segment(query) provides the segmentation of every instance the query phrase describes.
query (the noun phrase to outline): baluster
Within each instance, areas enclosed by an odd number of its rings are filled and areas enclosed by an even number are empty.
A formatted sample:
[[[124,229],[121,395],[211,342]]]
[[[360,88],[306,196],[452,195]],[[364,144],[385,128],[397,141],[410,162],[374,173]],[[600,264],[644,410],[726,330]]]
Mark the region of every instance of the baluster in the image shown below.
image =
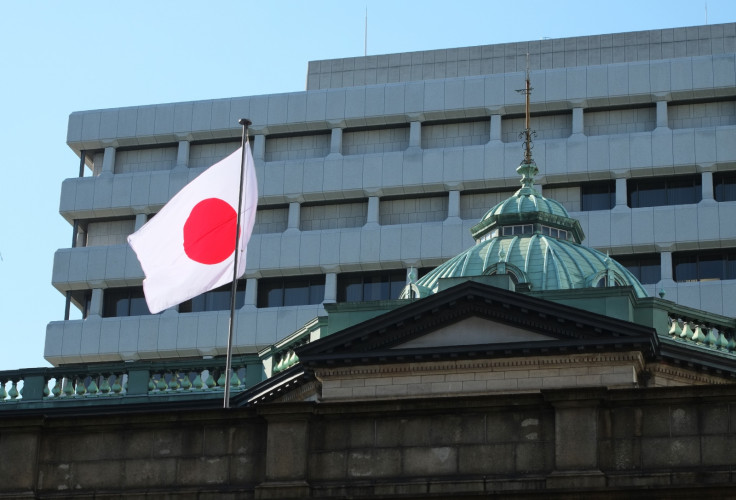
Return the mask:
[[[192,388],[192,384],[190,380],[189,370],[186,370],[182,378],[181,386],[182,390],[187,391],[188,391]]]
[[[723,332],[719,330],[718,334],[717,347],[719,350],[723,350],[727,349],[728,345],[728,341]]]
[[[7,397],[7,393],[5,389],[5,384],[6,386],[7,381],[3,379],[0,379],[0,401],[5,401]]]
[[[78,376],[76,377],[75,378],[75,394],[78,396],[84,396],[86,392],[86,388],[84,383],[84,379]]]
[[[154,379],[154,375],[151,375],[150,379],[149,377],[149,382],[148,386],[149,392],[154,392],[156,389],[156,382]]]
[[[733,352],[736,348],[736,334],[735,336],[732,332],[728,338],[728,341],[726,349],[731,352]]]
[[[713,348],[717,348],[718,344],[718,337],[719,339],[718,331],[713,327],[709,328],[705,326],[702,328],[706,328],[707,333],[705,336],[705,344]]]
[[[50,394],[49,384],[50,382],[50,378],[48,379],[45,378],[43,393],[43,398],[48,398]]]
[[[98,378],[98,374],[97,376],[90,376],[90,381],[87,387],[87,390],[86,395],[89,396],[97,396],[99,392],[99,387],[97,383]],[[86,376],[85,379],[86,381]]]
[[[204,386],[204,384],[202,381],[201,375],[202,371],[197,371],[196,374],[195,378],[192,385],[195,390],[202,390]]]
[[[122,377],[116,374],[112,374],[115,378],[115,379],[111,388],[112,392],[117,395],[121,394],[123,388],[122,387],[120,383],[120,381]]]
[[[67,397],[72,397],[74,393],[74,388],[72,382],[72,378],[70,377],[64,377],[63,388],[63,392],[66,398]]]
[[[171,391],[175,391],[179,389],[180,385],[178,379],[179,375],[179,371],[174,371],[171,375],[170,381],[169,382],[168,387]]]
[[[208,376],[206,380],[206,385],[208,390],[211,390],[216,387],[216,383],[213,376],[213,370],[208,369]]]
[[[63,376],[58,376],[60,377],[56,377],[54,386],[51,391],[52,397],[54,398],[58,398],[62,394],[62,390]]]
[[[706,337],[702,329],[702,325],[698,324],[695,324],[695,329],[694,327],[693,332],[692,338],[691,340],[699,344],[704,343],[706,339]]]
[[[17,387],[17,381],[15,380],[11,380],[12,383],[11,388],[8,392],[8,395],[12,401],[18,398],[20,394],[19,393]]]
[[[165,374],[161,373],[156,384],[156,389],[161,392],[165,392],[168,387],[168,386],[165,379]]]
[[[224,371],[224,369],[220,371],[220,375],[217,381],[217,388],[220,389],[224,389],[226,381],[225,369]]]
[[[693,331],[692,331],[690,323],[686,321],[683,322],[683,327],[682,332],[680,336],[683,340],[692,340],[693,336]]]
[[[670,318],[671,322],[670,327],[669,334],[674,337],[680,337],[682,333],[682,329],[679,322],[677,318]]]
[[[110,376],[111,378],[111,374],[107,373],[103,373],[102,375],[101,373],[102,382],[100,385],[100,390],[101,394],[105,396],[109,395],[111,391],[111,387],[109,381]]]
[[[236,388],[240,387],[241,383],[237,373],[237,370],[233,370],[232,373],[230,382],[231,388]]]

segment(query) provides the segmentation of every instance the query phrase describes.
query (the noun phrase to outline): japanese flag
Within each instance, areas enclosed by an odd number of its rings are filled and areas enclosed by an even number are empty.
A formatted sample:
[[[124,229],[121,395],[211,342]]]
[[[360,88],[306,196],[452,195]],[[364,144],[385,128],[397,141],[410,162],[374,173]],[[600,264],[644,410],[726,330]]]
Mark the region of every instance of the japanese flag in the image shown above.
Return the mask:
[[[242,147],[229,156],[212,166],[187,185],[168,202],[155,217],[128,238],[128,242],[136,254],[145,275],[142,285],[150,313],[156,313],[232,281],[233,272]],[[255,220],[258,192],[254,164],[249,145],[246,143],[243,183],[243,200],[241,212],[241,227],[238,246],[238,277],[242,276],[246,267],[246,249]]]

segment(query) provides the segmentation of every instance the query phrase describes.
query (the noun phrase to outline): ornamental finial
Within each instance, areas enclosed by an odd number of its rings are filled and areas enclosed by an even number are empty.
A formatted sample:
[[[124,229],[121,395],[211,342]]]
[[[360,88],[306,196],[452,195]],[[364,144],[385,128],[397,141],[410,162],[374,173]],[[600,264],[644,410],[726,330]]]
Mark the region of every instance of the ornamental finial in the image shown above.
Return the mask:
[[[529,54],[527,52],[526,65],[526,76],[525,81],[526,85],[524,89],[517,90],[517,92],[525,95],[525,130],[519,135],[522,135],[524,140],[523,144],[524,154],[524,163],[530,163],[533,161],[531,151],[533,146],[532,143],[532,137],[536,135],[536,132],[531,130],[530,125],[530,96],[533,89],[530,85]]]
[[[521,165],[517,168],[517,172],[522,176],[521,184],[525,187],[532,188],[534,183],[534,176],[538,173],[538,169],[532,157],[532,147],[533,149],[532,139],[537,133],[530,128],[530,96],[533,89],[530,85],[529,54],[527,53],[526,79],[526,84],[525,88],[516,91],[525,95],[525,128],[520,134],[523,139],[524,158]]]

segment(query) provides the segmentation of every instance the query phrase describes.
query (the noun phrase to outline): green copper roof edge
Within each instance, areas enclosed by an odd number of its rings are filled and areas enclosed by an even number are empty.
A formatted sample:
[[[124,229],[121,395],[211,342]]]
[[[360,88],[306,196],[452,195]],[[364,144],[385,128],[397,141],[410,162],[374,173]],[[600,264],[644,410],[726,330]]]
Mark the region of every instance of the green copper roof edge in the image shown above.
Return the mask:
[[[678,338],[674,338],[670,335],[658,333],[661,342],[676,345],[681,345],[701,350],[731,360],[736,360],[736,352],[721,349],[707,345],[706,344]]]
[[[680,305],[665,299],[652,298],[667,305],[667,310],[674,317],[694,321],[708,325],[719,326],[730,330],[736,332],[736,318],[734,318],[693,308],[686,306]]]

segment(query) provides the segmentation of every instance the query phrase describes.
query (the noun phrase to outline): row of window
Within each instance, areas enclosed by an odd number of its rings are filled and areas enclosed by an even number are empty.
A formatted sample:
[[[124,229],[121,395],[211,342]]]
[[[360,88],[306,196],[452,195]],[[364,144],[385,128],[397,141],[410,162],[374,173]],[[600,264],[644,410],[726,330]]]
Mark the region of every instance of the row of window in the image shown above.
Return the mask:
[[[319,304],[324,301],[325,275],[308,276],[269,278],[258,279],[258,288],[257,307],[262,308]],[[406,270],[396,270],[371,273],[345,273],[338,275],[337,286],[337,302],[356,302],[397,299],[406,284]],[[142,287],[106,288],[103,297],[103,317],[137,316],[150,314],[145,301]],[[226,310],[230,309],[230,285],[226,285],[181,303],[178,309],[180,313]],[[236,308],[241,308],[244,303],[246,280],[238,281],[236,296]],[[84,303],[84,316],[86,317],[90,308],[91,292],[88,291],[82,299]],[[419,270],[419,277],[427,273],[431,268]]]
[[[673,253],[674,280],[680,282],[704,281],[717,280],[727,280],[736,279],[736,250],[722,250],[724,251],[689,253],[681,254]]]
[[[687,252],[676,252],[672,254],[673,279],[677,282],[692,282],[716,280],[731,280],[736,279],[736,250],[730,249],[723,250]],[[655,284],[661,280],[661,262],[659,254],[642,254],[633,256],[616,256],[615,260],[625,267],[643,284]]]
[[[600,108],[585,108],[584,133],[589,136],[607,134],[629,133],[653,130],[656,125],[656,104],[649,103],[640,105]],[[422,149],[484,144],[490,140],[490,116],[477,116],[464,119],[422,122]],[[710,101],[684,101],[668,103],[668,127],[673,128],[695,128],[736,124],[735,105],[732,97]],[[409,123],[364,127],[343,128],[342,143],[343,154],[366,154],[407,149],[409,142]],[[331,129],[282,134],[268,134],[265,139],[265,160],[269,161],[323,157],[330,153]],[[178,148],[177,143],[117,148],[116,172],[170,169],[176,164]],[[558,110],[553,112],[532,114],[539,139],[563,138],[572,134],[572,110]],[[208,165],[234,151],[240,144],[230,139],[190,142],[189,165],[195,167]],[[501,139],[505,142],[518,141],[518,132],[524,128],[524,116],[517,114],[503,115]],[[103,150],[87,151],[82,161],[90,166],[96,175],[100,174]]]
[[[500,232],[502,236],[530,235],[534,233],[534,224],[523,224],[521,225],[517,225],[503,226],[500,230],[497,228],[484,235],[480,240],[482,242],[498,237]],[[570,237],[570,233],[564,229],[559,229],[544,225],[540,225],[541,234],[559,239],[566,240]]]
[[[701,175],[687,175],[670,177],[631,179],[627,181],[628,199],[628,206],[634,208],[698,203],[702,198]],[[116,217],[77,221],[77,236],[74,237],[73,246],[89,246],[125,244],[125,238],[134,230],[135,217]],[[615,205],[615,181],[585,182],[578,185],[580,190],[580,211],[611,210]],[[724,172],[713,175],[715,201],[736,201],[736,172]],[[255,233],[273,231],[275,226],[278,233],[286,227],[287,209],[281,207],[283,220],[276,224],[272,222],[274,207],[267,207],[259,211]],[[331,220],[323,217],[310,222],[308,228],[323,227],[359,227],[365,223],[365,216],[352,217],[356,221],[346,222],[348,216],[333,210],[337,215],[333,214]],[[414,214],[399,213],[395,217],[402,217],[408,221],[423,221],[422,214],[430,213],[419,208]],[[447,211],[446,198],[435,196],[430,198],[421,198],[432,202],[445,200],[445,206],[434,210],[438,213]],[[339,204],[334,206],[353,208],[361,204],[353,202]],[[395,200],[387,199],[387,202],[407,201],[405,199]],[[436,216],[430,220],[443,220]],[[306,204],[304,209],[314,207]],[[565,236],[557,235],[562,240]],[[260,227],[266,231],[259,231]]]
[[[629,179],[627,183],[628,205],[633,208],[690,204],[698,203],[702,198],[701,175],[688,175],[686,176],[679,176],[655,178]]]
[[[262,308],[319,304],[324,300],[325,275],[270,278],[258,279],[257,307]],[[337,276],[337,302],[356,302],[397,299],[406,282],[406,270],[398,270],[361,273],[344,273]],[[714,251],[676,252],[672,254],[673,277],[676,282],[686,282],[736,279],[736,249]],[[106,288],[103,297],[103,317],[137,316],[150,314],[144,298],[142,287]],[[661,279],[661,262],[659,254],[640,254],[633,256],[615,256],[616,261],[625,267],[643,284],[657,284]],[[230,306],[230,285],[226,285],[179,304],[179,311],[183,313],[228,310]],[[242,279],[238,283],[236,295],[236,308],[243,307],[246,285]],[[84,305],[84,317],[88,315],[91,299],[91,291],[87,291],[81,299]],[[421,268],[418,277],[425,275],[432,268]]]
[[[666,206],[699,203],[702,199],[702,176],[698,174],[664,177],[628,179],[627,184],[627,205],[632,208],[641,208],[659,206]],[[588,182],[580,185],[581,195],[581,211],[610,210],[615,206],[615,181]],[[714,199],[718,202],[736,201],[736,172],[722,172],[713,174]]]

